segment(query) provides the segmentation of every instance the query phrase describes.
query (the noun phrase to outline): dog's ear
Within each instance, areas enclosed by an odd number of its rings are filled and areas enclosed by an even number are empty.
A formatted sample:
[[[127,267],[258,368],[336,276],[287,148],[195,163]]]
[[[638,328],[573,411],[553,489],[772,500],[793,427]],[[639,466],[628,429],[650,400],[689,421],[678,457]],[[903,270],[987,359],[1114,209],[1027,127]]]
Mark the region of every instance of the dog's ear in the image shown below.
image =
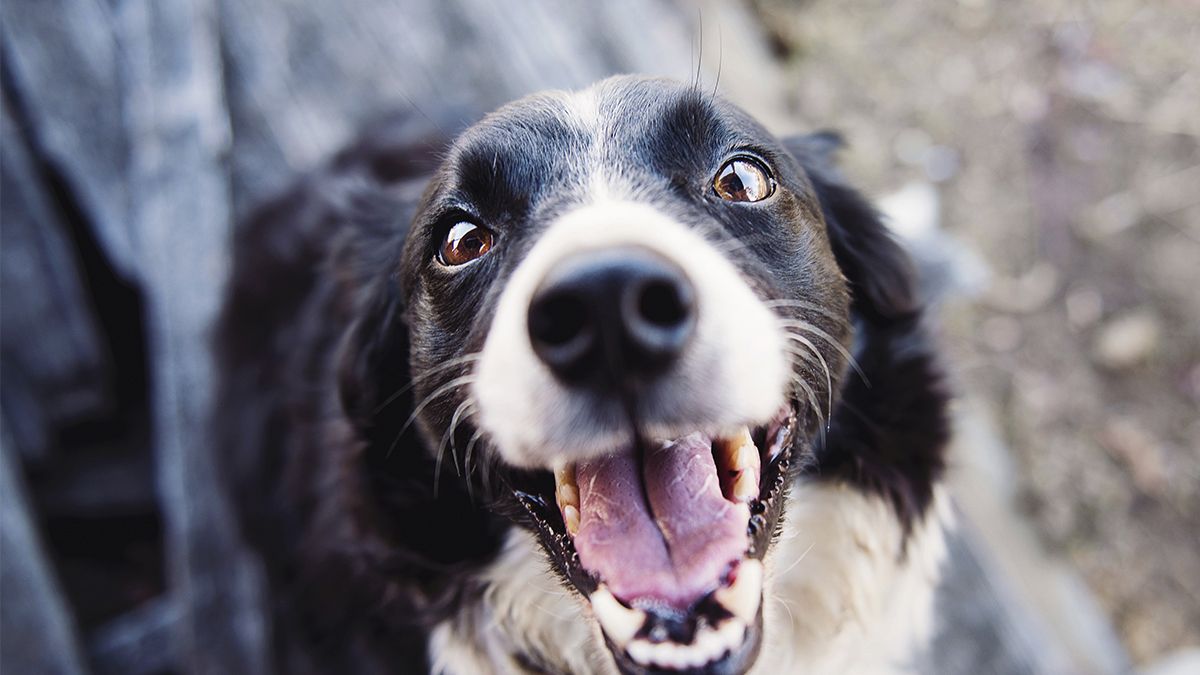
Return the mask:
[[[376,120],[350,145],[340,152],[327,167],[329,213],[324,217],[348,220],[350,236],[339,243],[341,249],[333,254],[334,273],[342,286],[343,309],[355,321],[346,334],[339,350],[338,375],[340,401],[347,415],[359,425],[370,425],[384,401],[408,382],[409,346],[398,279],[399,255],[422,190],[449,141],[445,128],[455,130],[460,123],[438,125],[422,115],[401,114]],[[395,400],[388,403],[391,414],[403,407],[404,401]]]
[[[394,278],[386,274],[371,283],[361,291],[362,297],[357,299],[356,321],[348,329],[338,353],[337,375],[340,401],[347,416],[360,428],[370,428],[383,405],[400,409],[405,407],[405,401],[386,399],[403,388],[409,379],[409,346],[407,328],[403,320],[402,306]]]
[[[853,351],[858,370],[845,378],[838,404],[816,451],[822,477],[841,478],[884,497],[892,503],[907,530],[925,513],[933,498],[933,487],[944,467],[943,452],[950,433],[946,409],[948,397],[932,341],[922,326],[922,306],[917,296],[914,269],[906,252],[892,237],[876,210],[841,177],[832,160],[841,140],[835,134],[823,133],[788,140],[785,144],[809,176],[822,209],[833,253],[851,288],[856,331]]]
[[[874,322],[909,317],[919,309],[914,279],[914,271],[908,255],[894,239],[883,223],[878,212],[855,190],[847,184],[835,166],[834,155],[843,144],[841,137],[833,132],[821,132],[787,139],[784,144],[810,178],[823,212],[833,252],[840,267],[851,285],[854,312],[861,318]]]

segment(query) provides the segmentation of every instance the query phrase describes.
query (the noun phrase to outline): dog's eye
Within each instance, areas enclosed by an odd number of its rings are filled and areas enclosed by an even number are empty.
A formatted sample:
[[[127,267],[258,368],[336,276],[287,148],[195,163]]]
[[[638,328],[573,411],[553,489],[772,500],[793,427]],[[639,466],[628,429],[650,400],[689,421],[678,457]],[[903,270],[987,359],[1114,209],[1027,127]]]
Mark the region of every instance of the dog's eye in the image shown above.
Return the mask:
[[[440,263],[447,266],[459,266],[473,261],[485,255],[493,246],[493,233],[487,229],[469,222],[458,222],[448,230],[437,257]]]
[[[770,196],[774,192],[775,184],[768,170],[758,161],[750,158],[743,157],[732,159],[726,162],[717,173],[713,185],[715,193],[726,201],[739,202],[757,202]]]

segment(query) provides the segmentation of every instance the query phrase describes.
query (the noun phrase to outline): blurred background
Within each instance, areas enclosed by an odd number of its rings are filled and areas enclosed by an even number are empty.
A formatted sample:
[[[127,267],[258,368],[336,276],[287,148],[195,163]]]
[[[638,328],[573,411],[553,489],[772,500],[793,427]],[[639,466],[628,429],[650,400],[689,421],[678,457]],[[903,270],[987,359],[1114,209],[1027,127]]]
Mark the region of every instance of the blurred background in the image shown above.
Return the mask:
[[[268,629],[259,604],[257,567],[238,541],[206,440],[212,375],[206,340],[228,266],[227,236],[240,215],[334,153],[361,125],[399,110],[419,129],[450,115],[465,121],[518,95],[549,87],[577,87],[618,71],[701,79],[782,134],[831,127],[847,136],[843,164],[850,179],[875,198],[919,263],[959,394],[950,483],[962,517],[940,602],[946,622],[929,673],[1200,673],[1200,138],[1200,7],[1192,0],[877,2],[818,0],[636,0],[497,3],[483,0],[3,0],[0,288],[3,537],[0,541],[0,671],[85,673],[263,672]]]

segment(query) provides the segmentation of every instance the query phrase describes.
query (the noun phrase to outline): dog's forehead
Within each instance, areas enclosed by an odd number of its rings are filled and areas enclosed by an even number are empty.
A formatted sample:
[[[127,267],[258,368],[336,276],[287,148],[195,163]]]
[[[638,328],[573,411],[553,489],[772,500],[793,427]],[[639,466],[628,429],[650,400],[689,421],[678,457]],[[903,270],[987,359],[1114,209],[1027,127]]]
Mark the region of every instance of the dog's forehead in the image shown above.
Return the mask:
[[[640,177],[675,176],[701,169],[708,170],[716,157],[739,145],[771,143],[771,137],[748,116],[709,93],[671,80],[622,77],[607,79],[583,90],[546,92],[522,99],[497,110],[466,132],[449,155],[455,186],[478,189],[484,176],[491,183],[504,181],[521,185],[536,199],[539,188],[600,190],[633,187]]]

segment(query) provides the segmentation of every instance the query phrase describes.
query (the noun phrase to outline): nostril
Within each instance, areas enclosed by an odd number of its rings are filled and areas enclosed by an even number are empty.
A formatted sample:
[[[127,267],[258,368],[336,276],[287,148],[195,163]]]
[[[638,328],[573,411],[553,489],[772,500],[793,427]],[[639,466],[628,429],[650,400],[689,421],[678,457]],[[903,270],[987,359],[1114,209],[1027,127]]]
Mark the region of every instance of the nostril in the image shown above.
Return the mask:
[[[636,247],[583,252],[559,262],[541,283],[528,307],[527,330],[533,352],[560,380],[575,385],[607,386],[617,379],[632,376],[652,376],[661,373],[684,351],[697,323],[696,292],[684,272],[661,255]]]
[[[588,317],[586,305],[582,299],[570,294],[558,294],[540,299],[530,317],[530,333],[535,339],[549,346],[562,346],[574,340],[587,329]]]
[[[652,325],[663,328],[672,328],[686,322],[690,313],[690,301],[684,297],[680,287],[670,279],[655,279],[644,284],[640,290],[637,305],[638,314],[642,320]]]

